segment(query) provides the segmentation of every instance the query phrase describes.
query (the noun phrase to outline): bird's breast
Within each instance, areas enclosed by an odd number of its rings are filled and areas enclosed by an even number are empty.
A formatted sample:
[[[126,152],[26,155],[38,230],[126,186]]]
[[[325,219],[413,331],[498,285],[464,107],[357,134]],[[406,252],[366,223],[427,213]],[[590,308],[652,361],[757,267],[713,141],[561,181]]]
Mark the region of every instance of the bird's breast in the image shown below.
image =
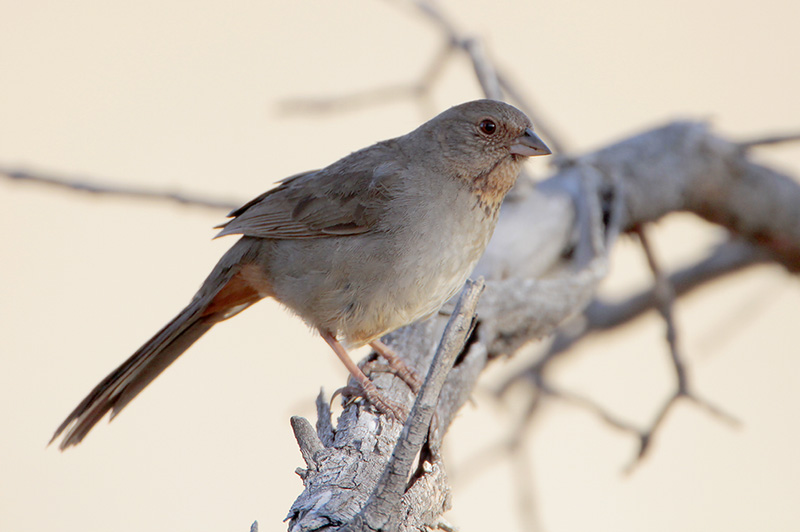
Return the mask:
[[[431,205],[417,204],[409,207],[405,221],[393,229],[386,239],[385,260],[377,262],[370,275],[375,282],[360,293],[370,295],[360,300],[358,307],[362,312],[342,322],[342,331],[351,344],[359,344],[425,317],[435,312],[449,299],[458,293],[485,249],[496,223],[496,210],[486,210],[477,197],[464,186],[448,191],[449,200]]]

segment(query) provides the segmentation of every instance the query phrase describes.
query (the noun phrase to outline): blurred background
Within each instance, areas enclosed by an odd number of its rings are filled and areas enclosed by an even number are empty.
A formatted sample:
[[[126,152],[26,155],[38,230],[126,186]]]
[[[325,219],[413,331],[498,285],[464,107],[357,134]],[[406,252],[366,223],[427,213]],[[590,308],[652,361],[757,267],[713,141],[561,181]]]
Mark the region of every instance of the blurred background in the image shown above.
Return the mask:
[[[232,239],[209,240],[226,211],[69,192],[0,178],[0,427],[0,531],[182,530],[243,532],[257,518],[262,530],[283,530],[282,520],[303,486],[293,470],[303,464],[288,423],[290,415],[311,415],[320,386],[330,392],[345,383],[345,371],[321,340],[271,300],[212,330],[109,425],[102,421],[82,445],[63,453],[45,446],[55,428],[91,388],[182,308]],[[336,96],[418,80],[444,43],[438,29],[406,3],[374,0],[103,2],[89,0],[0,2],[0,165],[107,183],[200,194],[234,203],[248,200],[288,174],[320,167],[372,142],[406,133],[441,109],[482,96],[469,64],[462,56],[446,64],[427,106],[409,99],[332,114],[282,113],[284,99]],[[520,518],[518,461],[485,457],[513,429],[519,412],[479,389],[445,441],[455,500],[447,518],[462,530],[733,531],[800,529],[800,392],[799,388],[800,286],[778,267],[763,265],[705,288],[677,303],[678,327],[696,391],[741,420],[735,429],[687,403],[671,412],[646,461],[627,476],[622,472],[636,451],[636,442],[584,411],[554,402],[529,430],[526,454],[529,499],[521,504],[536,517]],[[735,141],[800,130],[800,3],[784,0],[714,2],[710,0],[557,2],[450,0],[441,4],[459,29],[482,38],[490,54],[575,151],[588,151],[676,117],[709,120],[717,132]],[[674,386],[661,322],[654,313],[621,330],[593,340],[554,369],[553,378],[641,426],[649,423]],[[723,232],[688,216],[672,215],[651,236],[658,255],[669,269],[696,259]],[[647,286],[651,277],[639,247],[626,239],[617,246],[604,293],[621,296]],[[757,151],[758,160],[800,176],[800,148],[785,144]],[[524,360],[524,355],[494,365],[482,380],[485,389]],[[532,169],[544,176],[545,161]]]

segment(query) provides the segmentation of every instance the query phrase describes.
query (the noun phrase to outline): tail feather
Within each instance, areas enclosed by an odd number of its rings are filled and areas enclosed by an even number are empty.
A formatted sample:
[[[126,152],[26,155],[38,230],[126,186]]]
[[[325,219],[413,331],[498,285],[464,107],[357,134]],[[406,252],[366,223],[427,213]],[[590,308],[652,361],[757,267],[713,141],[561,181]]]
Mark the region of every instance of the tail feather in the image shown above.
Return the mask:
[[[185,309],[115,370],[99,383],[81,403],[75,408],[58,428],[50,442],[51,443],[69,428],[59,446],[61,450],[81,442],[91,429],[110,411],[112,418],[154,379],[218,321],[212,316],[202,317],[190,307]]]
[[[120,411],[154,379],[170,365],[197,340],[212,328],[214,324],[222,320],[211,317],[205,317],[197,319],[170,342],[168,346],[155,357],[140,366],[140,370],[119,386],[120,393],[111,410],[111,420],[115,417]]]
[[[62,450],[81,442],[91,429],[110,411],[112,419],[135,397],[197,340],[217,323],[231,317],[267,295],[262,271],[247,261],[246,256],[255,248],[243,238],[222,258],[190,304],[171,321],[116,369],[98,384],[58,427],[50,443],[66,432],[58,447]]]

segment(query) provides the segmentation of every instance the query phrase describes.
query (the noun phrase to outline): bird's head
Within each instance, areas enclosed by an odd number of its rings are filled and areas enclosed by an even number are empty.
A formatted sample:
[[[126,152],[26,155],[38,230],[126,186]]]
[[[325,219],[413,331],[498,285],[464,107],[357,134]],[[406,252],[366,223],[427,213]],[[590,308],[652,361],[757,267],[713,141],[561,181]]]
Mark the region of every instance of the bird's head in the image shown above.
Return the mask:
[[[503,102],[492,100],[476,100],[453,107],[445,111],[424,125],[432,137],[434,149],[439,152],[445,167],[454,171],[454,177],[466,180],[484,202],[499,204],[519,175],[523,161],[531,156],[551,154],[550,150],[534,132],[529,118],[518,109]]]

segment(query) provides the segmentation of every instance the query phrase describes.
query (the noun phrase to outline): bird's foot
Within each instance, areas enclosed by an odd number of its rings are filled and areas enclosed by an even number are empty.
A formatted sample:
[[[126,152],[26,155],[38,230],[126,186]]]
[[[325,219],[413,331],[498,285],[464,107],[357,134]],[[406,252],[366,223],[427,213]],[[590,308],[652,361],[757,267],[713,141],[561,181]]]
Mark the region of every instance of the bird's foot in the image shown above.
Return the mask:
[[[362,371],[371,378],[374,373],[390,373],[401,379],[411,390],[416,395],[419,391],[422,384],[422,380],[417,372],[411,368],[405,366],[406,371],[393,365],[380,363],[376,360],[369,360],[360,364]]]
[[[369,345],[381,356],[388,362],[389,366],[396,375],[407,384],[415,395],[419,392],[423,382],[423,380],[415,370],[406,364],[404,360],[391,348],[380,340],[373,340]]]
[[[364,398],[377,409],[379,413],[400,422],[404,422],[408,416],[409,410],[403,405],[387,398],[381,392],[374,384],[369,381],[367,385],[362,383],[359,387],[350,385],[338,389],[332,394],[331,403],[337,395],[342,394],[345,409],[359,399]]]

